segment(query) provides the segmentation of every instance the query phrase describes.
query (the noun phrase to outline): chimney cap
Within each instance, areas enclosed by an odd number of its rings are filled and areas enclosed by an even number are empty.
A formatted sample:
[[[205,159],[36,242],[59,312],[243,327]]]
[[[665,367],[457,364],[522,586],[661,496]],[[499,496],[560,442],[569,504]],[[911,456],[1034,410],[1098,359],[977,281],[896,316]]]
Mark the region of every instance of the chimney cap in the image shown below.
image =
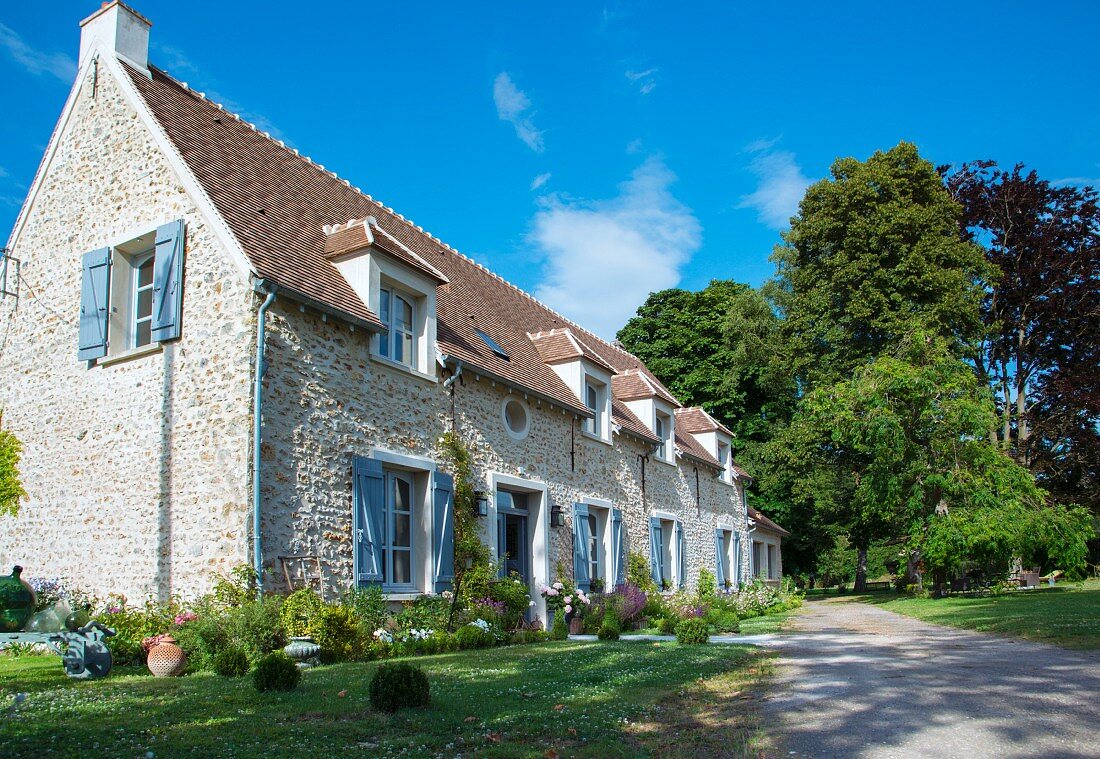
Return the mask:
[[[144,16],[128,5],[118,0],[110,0],[101,4],[101,8],[97,10],[80,22],[79,25],[82,27],[91,22],[99,16],[105,13],[113,7],[118,6],[126,11],[137,20],[151,28],[152,22]]]
[[[137,68],[148,72],[148,57],[151,22],[132,8],[118,0],[113,0],[103,4],[101,8],[80,22],[81,33],[80,38],[79,63],[83,67],[89,58],[97,52],[105,52],[126,60]]]

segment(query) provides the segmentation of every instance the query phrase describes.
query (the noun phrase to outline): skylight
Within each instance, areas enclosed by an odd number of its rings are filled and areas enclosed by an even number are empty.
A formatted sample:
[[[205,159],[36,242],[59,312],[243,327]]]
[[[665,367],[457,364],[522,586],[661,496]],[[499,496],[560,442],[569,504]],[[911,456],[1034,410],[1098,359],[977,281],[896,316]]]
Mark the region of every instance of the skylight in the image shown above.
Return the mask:
[[[509,359],[509,356],[504,350],[495,340],[482,330],[474,330],[478,336],[487,346],[495,354],[501,358],[507,360]]]

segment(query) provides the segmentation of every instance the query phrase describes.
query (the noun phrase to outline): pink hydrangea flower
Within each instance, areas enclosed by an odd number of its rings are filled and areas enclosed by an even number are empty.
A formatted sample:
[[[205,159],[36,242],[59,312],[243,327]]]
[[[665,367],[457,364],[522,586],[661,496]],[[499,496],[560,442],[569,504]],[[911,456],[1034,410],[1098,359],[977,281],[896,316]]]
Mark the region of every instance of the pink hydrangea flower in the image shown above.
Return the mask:
[[[564,611],[567,615],[568,614],[572,613],[573,609],[571,605],[567,605],[564,607]]]
[[[565,596],[563,599],[564,603],[568,605],[569,604],[571,604],[573,600],[572,596]]]

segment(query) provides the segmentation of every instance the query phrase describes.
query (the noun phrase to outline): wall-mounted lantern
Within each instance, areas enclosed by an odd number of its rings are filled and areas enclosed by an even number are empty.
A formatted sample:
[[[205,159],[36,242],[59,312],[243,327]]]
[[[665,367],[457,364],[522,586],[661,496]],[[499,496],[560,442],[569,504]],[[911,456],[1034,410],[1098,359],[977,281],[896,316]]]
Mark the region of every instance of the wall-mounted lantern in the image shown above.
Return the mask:
[[[550,518],[551,516],[551,526],[556,527],[565,527],[565,515],[563,510],[560,505],[554,504],[551,509]]]
[[[475,491],[474,495],[475,499],[475,516],[486,517],[488,516],[488,503],[489,501],[488,494],[483,491]]]

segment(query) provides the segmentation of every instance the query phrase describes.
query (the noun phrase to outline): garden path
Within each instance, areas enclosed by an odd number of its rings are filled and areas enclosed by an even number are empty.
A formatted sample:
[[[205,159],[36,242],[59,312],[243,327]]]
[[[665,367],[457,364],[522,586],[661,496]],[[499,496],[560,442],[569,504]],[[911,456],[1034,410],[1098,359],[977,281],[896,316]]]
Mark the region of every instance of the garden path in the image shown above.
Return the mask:
[[[777,737],[782,757],[925,757],[975,759],[983,757],[1063,759],[1100,756],[1100,651],[1072,651],[1038,643],[1004,638],[930,624],[862,603],[810,602],[785,633],[766,642],[780,653],[776,677],[763,703],[766,730]]]

